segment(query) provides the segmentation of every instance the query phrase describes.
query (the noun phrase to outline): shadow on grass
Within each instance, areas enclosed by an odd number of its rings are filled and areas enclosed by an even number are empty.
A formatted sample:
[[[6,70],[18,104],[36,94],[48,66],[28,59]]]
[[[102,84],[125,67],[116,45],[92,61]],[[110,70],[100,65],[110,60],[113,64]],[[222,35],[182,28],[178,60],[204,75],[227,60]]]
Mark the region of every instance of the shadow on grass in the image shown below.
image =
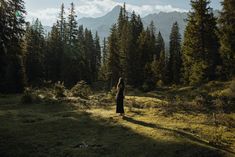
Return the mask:
[[[209,147],[216,147],[214,148],[219,149],[230,153],[234,155],[235,155],[235,152],[232,151],[221,147],[219,146],[215,146],[211,145],[207,142],[199,138],[192,134],[182,130],[180,130],[169,128],[164,127],[160,125],[149,123],[133,119],[134,118],[128,117],[125,116],[125,117],[122,118],[127,121],[135,124],[140,125],[147,127],[159,129],[172,132],[175,134],[177,134],[194,142],[196,142],[200,144],[207,145]]]
[[[69,106],[66,110],[66,105],[59,110],[41,104],[28,111],[26,106],[24,111],[21,107],[21,111],[11,113],[6,115],[2,114],[0,116],[0,157],[48,157],[46,156],[54,157],[91,157],[95,156],[100,157],[152,157],[156,156],[163,157],[174,157],[178,156],[183,157],[222,157],[227,154],[212,148],[195,143],[171,141],[167,141],[161,140],[157,141],[153,139],[134,132],[130,129],[122,126],[108,119],[104,119],[99,117],[95,117],[86,112],[75,110]],[[148,127],[157,128],[167,130],[167,128],[163,128],[155,125],[139,121],[126,117],[125,120]],[[37,115],[42,120],[38,121],[28,121],[28,123],[23,123],[21,118],[28,118],[27,115],[29,115],[31,119],[33,115]],[[23,112],[25,116],[20,116]],[[24,112],[29,112],[28,114]]]

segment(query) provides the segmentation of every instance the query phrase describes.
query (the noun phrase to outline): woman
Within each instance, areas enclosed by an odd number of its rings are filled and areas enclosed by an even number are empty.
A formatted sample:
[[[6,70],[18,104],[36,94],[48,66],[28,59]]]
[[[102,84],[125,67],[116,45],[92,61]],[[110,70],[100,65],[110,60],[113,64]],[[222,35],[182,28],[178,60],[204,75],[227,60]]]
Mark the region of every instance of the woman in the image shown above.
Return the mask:
[[[124,96],[124,92],[125,86],[123,78],[120,77],[117,85],[117,89],[116,100],[117,105],[116,103],[116,113],[120,113],[120,116],[124,116],[124,108],[123,104]]]

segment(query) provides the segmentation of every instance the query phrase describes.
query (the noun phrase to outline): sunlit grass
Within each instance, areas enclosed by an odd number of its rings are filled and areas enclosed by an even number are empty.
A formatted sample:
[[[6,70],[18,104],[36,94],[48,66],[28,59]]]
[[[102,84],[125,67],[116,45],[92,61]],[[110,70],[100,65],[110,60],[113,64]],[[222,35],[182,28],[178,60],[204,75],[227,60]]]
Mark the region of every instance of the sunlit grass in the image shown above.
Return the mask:
[[[81,156],[90,157],[94,156],[121,157],[125,156],[130,157],[134,156],[141,157],[153,156],[170,157],[176,156],[187,157],[199,157],[203,156],[208,157],[230,157],[234,156],[235,144],[235,129],[234,124],[235,116],[234,112],[215,114],[212,112],[197,112],[191,109],[189,113],[190,105],[185,112],[181,106],[185,102],[190,102],[194,100],[186,96],[190,95],[189,91],[194,95],[200,94],[199,90],[186,87],[184,88],[170,88],[166,90],[158,91],[153,91],[149,93],[138,94],[138,96],[128,95],[125,98],[125,118],[118,116],[115,112],[115,101],[105,97],[104,93],[99,93],[92,95],[86,103],[90,103],[89,108],[84,108],[81,100],[78,101],[77,98],[59,99],[51,101],[41,101],[30,104],[21,104],[20,95],[0,96],[0,157],[11,156]],[[222,85],[217,86],[218,83],[213,83],[210,87],[214,89],[210,92],[217,90],[223,90]],[[199,87],[208,90],[207,87]],[[181,97],[185,97],[185,99],[181,101]],[[168,109],[172,109],[169,113]]]

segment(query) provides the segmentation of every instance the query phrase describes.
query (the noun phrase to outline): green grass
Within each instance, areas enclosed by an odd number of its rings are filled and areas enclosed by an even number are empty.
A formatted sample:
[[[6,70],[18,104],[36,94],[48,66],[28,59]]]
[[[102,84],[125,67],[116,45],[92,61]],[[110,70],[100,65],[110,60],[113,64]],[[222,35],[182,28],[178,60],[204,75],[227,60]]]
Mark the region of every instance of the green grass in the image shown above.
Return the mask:
[[[235,156],[235,131],[234,126],[235,114],[231,112],[226,114],[217,114],[217,116],[223,116],[224,123],[221,122],[217,125],[214,124],[212,113],[188,111],[178,105],[182,103],[172,104],[170,98],[175,94],[182,98],[187,92],[181,93],[183,89],[179,88],[177,89],[170,89],[160,90],[135,96],[126,96],[125,103],[125,107],[126,115],[123,119],[115,114],[115,104],[107,102],[102,106],[102,102],[89,108],[85,108],[80,104],[75,101],[74,103],[63,101],[54,101],[50,102],[44,101],[27,105],[20,103],[20,95],[16,95],[0,96],[0,157],[50,157],[75,157],[79,156],[90,157],[96,156],[107,157],[179,157],[231,157]],[[99,97],[99,93],[92,97]],[[193,91],[195,95],[197,91]],[[169,108],[173,108],[171,112]]]

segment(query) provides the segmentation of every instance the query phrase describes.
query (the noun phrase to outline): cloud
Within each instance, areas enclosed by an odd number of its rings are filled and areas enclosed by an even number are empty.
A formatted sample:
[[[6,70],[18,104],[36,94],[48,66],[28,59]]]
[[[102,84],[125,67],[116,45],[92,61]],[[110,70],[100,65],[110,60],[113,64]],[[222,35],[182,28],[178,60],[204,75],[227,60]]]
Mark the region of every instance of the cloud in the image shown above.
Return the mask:
[[[78,18],[87,17],[97,17],[105,15],[106,13],[110,11],[117,5],[122,5],[123,3],[116,2],[113,0],[75,0],[74,2],[76,11]],[[172,7],[174,6],[168,5],[147,5],[149,4],[143,5],[139,5],[127,4],[126,7],[129,12],[130,12],[134,11],[142,16],[146,16],[148,14],[153,13],[157,13],[161,11],[164,12],[169,12],[176,11],[181,12],[185,12],[188,10]],[[46,8],[44,9],[36,10],[32,11],[28,11],[27,20],[32,21],[30,20],[38,18],[41,20],[43,25],[51,25],[56,22],[57,16],[58,18],[59,8]],[[69,4],[65,1],[66,14],[67,13],[68,13],[69,8]]]
[[[141,15],[141,16],[145,16],[152,13],[167,12],[171,12],[175,11],[180,12],[185,12],[189,11],[184,9],[172,7],[171,5],[144,5],[140,6],[132,5],[127,4],[127,10],[130,11],[134,11]]]
[[[45,9],[33,11],[28,11],[27,13],[26,20],[28,21],[32,21],[36,20],[37,17],[40,21],[41,21],[43,25],[51,25],[55,22],[57,17],[58,17],[59,12],[59,8],[47,8]]]

